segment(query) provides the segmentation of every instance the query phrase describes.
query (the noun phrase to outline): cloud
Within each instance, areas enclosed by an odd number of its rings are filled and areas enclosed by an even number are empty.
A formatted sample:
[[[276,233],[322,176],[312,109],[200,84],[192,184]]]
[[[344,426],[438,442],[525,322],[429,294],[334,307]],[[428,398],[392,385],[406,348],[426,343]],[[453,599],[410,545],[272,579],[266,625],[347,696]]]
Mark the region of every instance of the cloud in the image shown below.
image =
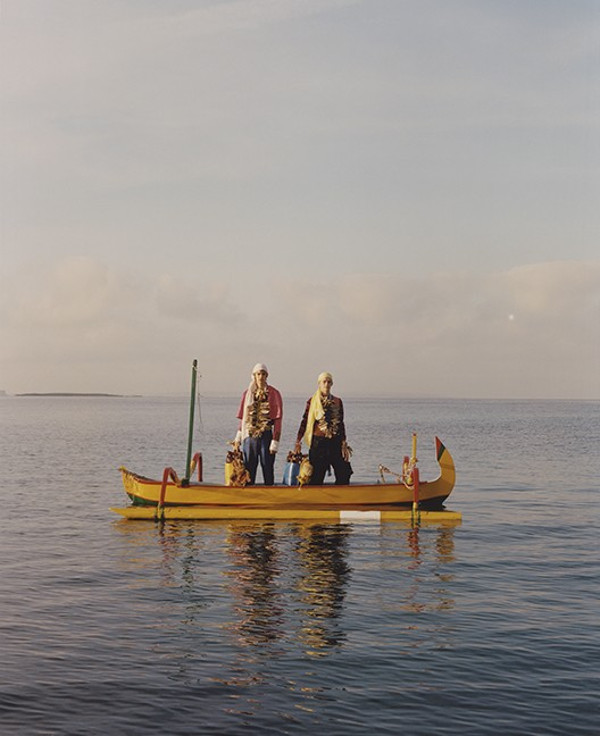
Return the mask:
[[[388,329],[391,335],[397,334],[399,326],[412,340],[423,334],[438,336],[450,333],[465,338],[475,324],[488,329],[492,326],[504,326],[505,318],[511,313],[522,321],[567,325],[579,316],[584,321],[592,317],[593,309],[597,307],[599,276],[597,263],[561,261],[515,267],[508,270],[488,273],[458,272],[433,273],[423,279],[397,274],[374,274],[342,276],[331,283],[324,281],[303,281],[281,290],[280,297],[285,300],[302,330],[316,327],[325,315],[330,322],[350,322],[356,331],[367,334],[375,328]]]
[[[17,295],[12,316],[13,323],[19,326],[25,326],[29,329],[59,329],[72,327],[79,329],[93,324],[104,317],[118,293],[118,285],[114,274],[105,267],[91,259],[83,257],[76,257],[59,262],[51,272],[41,272],[28,283],[22,284],[24,293]]]
[[[307,392],[320,369],[333,370],[346,392],[358,394],[549,397],[599,397],[600,264],[596,262],[548,262],[483,274],[445,272],[418,279],[394,273],[344,276],[337,278],[288,279],[285,285],[266,281],[256,290],[233,289],[223,284],[211,284],[191,275],[150,278],[116,271],[90,258],[69,258],[46,269],[43,280],[35,273],[5,281],[2,304],[3,383],[7,390],[80,390],[106,390],[160,393],[174,389],[168,374],[198,355],[208,391],[235,392],[241,376],[260,358],[273,367],[279,386],[290,392]]]
[[[309,350],[323,361],[336,364],[346,374],[355,391],[435,393],[470,396],[540,396],[598,396],[600,392],[600,327],[600,264],[567,261],[536,264],[484,274],[446,272],[416,279],[395,274],[346,277],[332,283],[311,281],[294,285],[279,294],[287,318],[293,326],[297,352],[303,356]]]
[[[159,276],[157,287],[156,302],[158,314],[166,318],[205,326],[212,325],[220,329],[227,329],[244,319],[244,313],[231,303],[227,287],[222,282],[207,283],[200,280],[195,281],[188,277],[184,279],[178,278],[172,275]]]
[[[107,248],[119,238],[141,250],[162,248],[155,224],[158,219],[190,236],[206,227],[222,247],[233,241],[239,254],[247,236],[270,227],[295,248],[330,241],[332,251],[347,247],[358,271],[369,266],[364,241],[377,230],[376,254],[397,266],[402,248],[411,261],[457,260],[459,267],[475,258],[507,266],[543,240],[533,259],[560,257],[564,237],[573,233],[573,221],[591,226],[579,240],[577,258],[593,252],[597,208],[591,201],[597,178],[591,167],[595,143],[590,92],[591,43],[583,44],[587,56],[572,57],[576,41],[595,35],[584,11],[534,10],[437,2],[382,4],[318,0],[239,0],[224,2],[8,2],[3,25],[3,126],[7,251],[14,239],[35,249],[48,238],[60,249],[77,221],[85,224],[88,240],[101,231]],[[525,232],[529,243],[524,247],[521,238],[507,236]],[[494,247],[503,239],[509,252]],[[590,126],[589,138],[582,134],[582,125]]]
[[[50,0],[5,0],[3,11],[3,54],[7,58],[20,60],[12,74],[4,74],[5,93],[21,97],[34,91],[48,99],[64,90],[66,85],[75,85],[84,96],[97,90],[99,80],[112,80],[113,88],[118,87],[118,72],[127,68],[130,73],[140,72],[153,56],[159,55],[170,70],[169,60],[178,59],[189,52],[188,43],[202,44],[215,37],[221,42],[228,37],[239,38],[239,31],[247,32],[316,15],[321,15],[361,3],[365,0],[235,0],[204,2],[130,3],[123,0],[96,2],[54,2]],[[180,74],[185,75],[186,67],[180,67]]]
[[[257,28],[268,25],[297,20],[301,18],[324,14],[328,12],[364,2],[364,0],[231,0],[226,3],[210,3],[202,8],[196,8],[179,16],[171,16],[172,20],[179,27],[181,33],[192,33],[193,35],[220,34],[224,31]]]
[[[231,302],[224,288],[206,287],[199,278],[185,277],[179,280],[167,275],[149,279],[146,275],[112,269],[96,259],[85,257],[69,257],[41,268],[29,268],[3,275],[3,291],[0,303],[2,383],[12,390],[95,390],[169,392],[168,372],[180,358],[194,352],[206,339],[222,353],[218,343],[221,333],[234,335],[241,320],[237,306]]]
[[[485,396],[598,394],[597,201],[597,116],[590,98],[598,33],[591,4],[478,4],[470,2],[376,3],[350,0],[102,1],[5,0],[3,7],[3,164],[4,186],[2,328],[3,389],[65,389],[65,382],[98,391],[108,381],[115,391],[156,392],[171,390],[178,363],[197,354],[212,390],[233,390],[257,359],[270,363],[283,389],[306,392],[321,368],[333,368],[347,390],[357,393],[435,393]]]

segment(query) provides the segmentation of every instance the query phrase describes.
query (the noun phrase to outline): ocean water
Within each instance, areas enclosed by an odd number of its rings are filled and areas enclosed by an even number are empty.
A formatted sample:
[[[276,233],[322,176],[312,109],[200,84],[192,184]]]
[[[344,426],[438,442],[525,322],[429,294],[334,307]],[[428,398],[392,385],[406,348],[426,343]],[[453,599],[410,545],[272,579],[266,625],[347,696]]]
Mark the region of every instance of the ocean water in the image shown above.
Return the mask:
[[[600,734],[600,568],[599,564],[600,406],[598,402],[537,401],[345,400],[347,431],[353,451],[354,480],[376,480],[379,463],[397,470],[416,430],[422,478],[437,476],[433,439],[437,433],[455,458],[458,482],[446,507],[463,512],[461,525],[410,527],[401,523],[201,522],[132,522],[118,518],[108,507],[126,504],[118,466],[158,477],[168,464],[184,472],[189,407],[186,398],[91,398],[0,397],[2,461],[2,533],[0,537],[0,734],[305,734],[313,730],[330,734]],[[234,435],[237,399],[202,399],[196,412],[195,448],[203,451],[206,480],[221,481],[227,441]],[[286,400],[284,432],[276,472],[280,474],[300,419],[304,400]]]

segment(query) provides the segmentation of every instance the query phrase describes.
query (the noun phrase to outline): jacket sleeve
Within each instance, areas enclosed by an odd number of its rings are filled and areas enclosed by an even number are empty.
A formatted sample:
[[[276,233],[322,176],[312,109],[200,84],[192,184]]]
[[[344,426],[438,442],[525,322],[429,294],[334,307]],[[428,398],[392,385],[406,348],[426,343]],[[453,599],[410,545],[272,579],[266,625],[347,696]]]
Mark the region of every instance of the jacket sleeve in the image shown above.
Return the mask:
[[[283,408],[283,400],[280,392],[272,387],[269,388],[270,417],[273,422],[273,439],[279,443],[282,428]]]
[[[340,428],[339,433],[342,441],[346,441],[346,433],[344,419],[344,412],[343,403],[341,399],[339,399],[340,405]]]
[[[244,406],[245,401],[247,392],[247,389],[243,394],[241,400],[237,415],[236,415],[239,420],[238,426],[238,430],[241,430],[242,426],[242,422]]]
[[[297,442],[301,443],[303,438],[306,431],[308,416],[310,405],[311,399],[309,398],[306,404],[306,407],[300,425],[297,436]]]

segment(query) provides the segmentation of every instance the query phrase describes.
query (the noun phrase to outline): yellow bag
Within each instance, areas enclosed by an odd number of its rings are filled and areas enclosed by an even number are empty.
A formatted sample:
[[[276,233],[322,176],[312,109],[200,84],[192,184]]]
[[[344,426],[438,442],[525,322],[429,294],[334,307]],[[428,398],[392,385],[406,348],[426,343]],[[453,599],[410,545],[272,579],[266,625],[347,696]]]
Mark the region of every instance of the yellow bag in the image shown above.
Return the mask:
[[[225,465],[225,486],[245,487],[250,480],[250,475],[244,464],[242,452],[234,449],[227,453]]]
[[[225,473],[225,485],[228,486],[232,485],[231,480],[233,473],[233,458],[231,457],[232,453],[228,451],[226,458],[224,469]]]
[[[309,461],[306,455],[302,460],[300,465],[300,469],[298,475],[298,483],[300,487],[310,482],[312,475],[313,471],[313,467]]]

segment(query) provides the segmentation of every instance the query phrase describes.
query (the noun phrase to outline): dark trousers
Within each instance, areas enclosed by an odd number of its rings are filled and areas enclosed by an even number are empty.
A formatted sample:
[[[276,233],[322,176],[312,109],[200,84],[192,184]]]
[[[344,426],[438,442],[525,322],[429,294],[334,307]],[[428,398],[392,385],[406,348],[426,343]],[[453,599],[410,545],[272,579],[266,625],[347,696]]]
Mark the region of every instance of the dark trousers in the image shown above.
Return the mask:
[[[335,485],[348,485],[352,471],[350,463],[343,459],[341,448],[342,442],[340,438],[329,438],[313,435],[311,446],[309,452],[309,460],[313,468],[313,471],[310,482],[311,485],[319,485],[323,484],[326,472],[332,467],[335,475]]]
[[[248,437],[244,439],[242,448],[244,459],[244,464],[250,475],[250,484],[254,484],[256,479],[257,470],[259,462],[262,470],[264,485],[274,485],[274,468],[275,454],[269,453],[269,447],[272,440],[272,430],[268,430],[259,437]]]

